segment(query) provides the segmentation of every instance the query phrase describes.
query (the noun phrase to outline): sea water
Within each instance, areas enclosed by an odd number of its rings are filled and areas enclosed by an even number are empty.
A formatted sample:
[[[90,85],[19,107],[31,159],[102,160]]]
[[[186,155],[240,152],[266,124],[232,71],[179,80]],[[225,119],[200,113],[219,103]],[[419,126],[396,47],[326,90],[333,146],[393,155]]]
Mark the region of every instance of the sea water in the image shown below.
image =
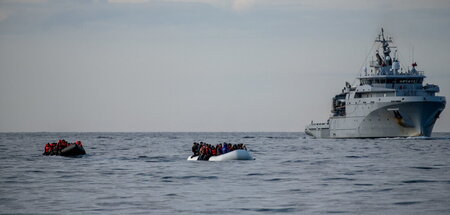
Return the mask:
[[[324,139],[311,139],[303,133],[0,133],[0,214],[324,214],[333,213],[356,214],[450,214],[450,133],[437,133],[431,138],[345,139],[340,140]],[[256,160],[219,162],[187,161],[193,141],[203,141],[213,144],[225,142],[246,144]],[[63,138],[71,142],[82,140],[88,155],[78,157],[42,156],[44,144]]]

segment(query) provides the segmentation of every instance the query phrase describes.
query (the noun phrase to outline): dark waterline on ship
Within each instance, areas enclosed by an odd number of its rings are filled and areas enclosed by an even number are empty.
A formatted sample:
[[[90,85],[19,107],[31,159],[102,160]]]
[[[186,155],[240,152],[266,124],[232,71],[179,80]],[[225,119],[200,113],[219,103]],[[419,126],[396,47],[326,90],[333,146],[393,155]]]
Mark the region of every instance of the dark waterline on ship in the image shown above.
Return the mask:
[[[450,133],[436,133],[433,138],[352,139],[311,139],[303,133],[0,133],[0,214],[201,214],[300,214],[327,214],[332,213],[357,214],[450,214]],[[257,160],[251,161],[206,162],[186,161],[192,142],[201,140],[213,144],[221,142],[245,143]],[[69,141],[82,140],[88,155],[76,158],[53,156],[42,156],[44,144],[63,138]]]

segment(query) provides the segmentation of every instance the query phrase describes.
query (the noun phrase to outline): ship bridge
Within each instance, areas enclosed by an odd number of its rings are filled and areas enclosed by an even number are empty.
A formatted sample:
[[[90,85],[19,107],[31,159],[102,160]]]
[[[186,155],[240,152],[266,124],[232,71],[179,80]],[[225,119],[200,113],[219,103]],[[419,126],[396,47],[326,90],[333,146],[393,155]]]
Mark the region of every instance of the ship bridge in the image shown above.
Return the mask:
[[[375,41],[375,43],[379,45],[376,50],[375,55],[376,60],[369,61],[369,69],[365,66],[361,75],[357,78],[359,81],[359,86],[355,86],[355,91],[350,98],[386,97],[387,96],[435,96],[435,93],[439,92],[439,86],[431,84],[423,85],[423,81],[426,77],[423,72],[416,69],[417,65],[416,61],[411,64],[412,68],[406,68],[400,64],[396,47],[389,45],[393,42],[391,37],[386,38],[384,35],[384,30],[382,29],[381,33]],[[391,52],[395,52],[392,55]]]
[[[424,76],[423,73],[421,74],[414,75],[410,74],[384,75],[370,75],[362,76],[358,77],[360,85],[369,85],[375,87],[395,89],[399,87],[400,87],[401,90],[403,87],[410,88],[417,88],[417,89],[421,88],[423,81],[426,76]]]
[[[423,85],[423,81],[426,77],[421,70],[421,72],[415,72],[401,73],[393,75],[366,75],[358,77],[359,81],[359,85],[355,89],[355,94],[354,98],[374,97],[387,96],[433,96],[439,91],[439,87],[433,84],[429,84]]]

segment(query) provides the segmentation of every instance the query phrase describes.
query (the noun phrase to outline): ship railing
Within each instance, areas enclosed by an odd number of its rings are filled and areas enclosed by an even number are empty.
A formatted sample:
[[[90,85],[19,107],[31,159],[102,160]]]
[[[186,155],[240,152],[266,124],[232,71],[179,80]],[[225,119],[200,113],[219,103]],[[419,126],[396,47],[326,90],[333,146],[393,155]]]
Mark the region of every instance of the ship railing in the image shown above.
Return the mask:
[[[417,75],[424,76],[424,71],[416,71]]]

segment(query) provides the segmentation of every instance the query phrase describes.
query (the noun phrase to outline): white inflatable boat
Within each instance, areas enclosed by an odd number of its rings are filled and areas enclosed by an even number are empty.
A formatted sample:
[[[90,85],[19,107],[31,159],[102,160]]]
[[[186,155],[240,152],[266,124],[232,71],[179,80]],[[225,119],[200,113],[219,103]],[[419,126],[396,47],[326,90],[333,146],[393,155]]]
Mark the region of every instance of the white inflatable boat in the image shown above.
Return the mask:
[[[254,160],[254,159],[249,151],[245,150],[233,150],[235,151],[228,152],[228,153],[217,156],[211,156],[209,159],[209,161],[218,161],[237,160]],[[190,156],[186,159],[189,160],[198,160],[198,156],[193,156],[195,157]]]

